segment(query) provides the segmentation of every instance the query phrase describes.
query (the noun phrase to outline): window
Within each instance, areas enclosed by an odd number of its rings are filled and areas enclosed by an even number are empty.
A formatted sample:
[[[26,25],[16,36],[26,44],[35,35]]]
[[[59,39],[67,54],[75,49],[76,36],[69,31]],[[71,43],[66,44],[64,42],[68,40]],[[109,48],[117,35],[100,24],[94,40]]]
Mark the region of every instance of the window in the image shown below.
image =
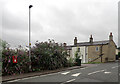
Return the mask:
[[[99,51],[99,47],[96,47],[96,51]]]
[[[88,59],[90,63],[91,59],[91,58]]]
[[[78,48],[78,52],[80,52],[80,48]]]

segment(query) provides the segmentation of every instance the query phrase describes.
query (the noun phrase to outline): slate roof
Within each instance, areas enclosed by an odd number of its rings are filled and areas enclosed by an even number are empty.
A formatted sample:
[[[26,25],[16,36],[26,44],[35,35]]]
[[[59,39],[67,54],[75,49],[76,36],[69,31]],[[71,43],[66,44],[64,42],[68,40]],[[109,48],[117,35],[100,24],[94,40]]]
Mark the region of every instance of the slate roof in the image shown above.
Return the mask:
[[[105,45],[109,43],[109,40],[106,40],[102,41],[95,41],[93,42],[94,43],[86,42],[77,43],[77,46],[84,46],[97,45],[103,45],[101,44]],[[71,46],[66,46],[67,51],[68,50],[71,50],[73,46],[74,47],[76,46],[74,45],[69,45]]]
[[[96,45],[102,45],[103,44],[104,45],[109,43],[109,40],[104,40],[106,41],[94,41],[93,43],[87,42],[77,43],[77,46],[83,46]]]

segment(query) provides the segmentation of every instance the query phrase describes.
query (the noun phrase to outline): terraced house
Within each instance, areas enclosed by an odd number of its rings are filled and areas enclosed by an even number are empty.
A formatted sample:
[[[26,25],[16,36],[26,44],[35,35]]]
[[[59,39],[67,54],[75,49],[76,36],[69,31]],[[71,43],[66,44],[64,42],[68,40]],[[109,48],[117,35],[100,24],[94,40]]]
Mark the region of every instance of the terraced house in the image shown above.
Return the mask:
[[[74,41],[74,45],[73,45],[66,46],[65,44],[65,47],[69,55],[69,58],[75,58],[75,53],[77,52],[80,57],[82,63],[95,62],[104,62],[115,61],[116,57],[116,49],[117,47],[114,41],[113,42],[113,37],[112,33],[110,33],[109,38],[108,40],[97,41],[93,41],[93,39],[92,35],[90,36],[89,41],[90,42],[86,42],[78,43],[77,41],[77,37],[75,37]]]

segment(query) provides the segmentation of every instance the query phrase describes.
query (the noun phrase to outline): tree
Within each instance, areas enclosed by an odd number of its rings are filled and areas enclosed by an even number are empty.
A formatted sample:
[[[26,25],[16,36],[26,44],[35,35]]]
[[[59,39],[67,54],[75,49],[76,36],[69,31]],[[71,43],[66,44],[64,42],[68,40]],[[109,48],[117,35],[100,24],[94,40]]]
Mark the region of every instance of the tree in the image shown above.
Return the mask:
[[[32,67],[32,71],[49,70],[57,69],[58,68],[65,67],[69,64],[67,64],[67,58],[66,60],[67,54],[67,52],[65,51],[63,46],[58,45],[58,43],[56,43],[52,40],[53,41],[49,40],[49,42],[37,42],[34,44],[36,45],[31,48],[31,62],[29,62],[29,54],[28,56],[29,51],[27,50],[22,49],[22,46],[18,46],[20,47],[16,49],[13,49],[7,48],[7,44],[8,43],[4,42],[4,50],[2,52],[2,63],[3,61],[2,68],[2,75],[9,75],[25,73],[29,72],[29,66],[31,63]],[[12,57],[15,56],[17,56],[17,62],[16,64],[11,61],[13,61]]]
[[[40,67],[42,69],[47,69],[52,70],[50,69],[55,69],[66,66],[67,65],[67,61],[66,56],[67,58],[67,53],[64,49],[63,46],[60,46],[52,40],[48,39],[50,40],[47,42],[39,42],[35,43],[35,46],[31,49],[32,55],[32,61],[36,60],[33,64],[32,66],[35,67],[36,65],[36,68],[38,64],[39,66],[37,67]]]
[[[78,47],[75,53],[75,57],[76,59],[80,59],[81,55],[79,48]]]
[[[9,47],[10,45],[5,41],[1,39],[0,40],[0,49],[4,50],[5,49]]]
[[[81,62],[80,57],[81,57],[80,48],[77,48],[77,49],[75,53],[75,63],[76,61],[77,65],[81,65],[81,64],[80,60]]]

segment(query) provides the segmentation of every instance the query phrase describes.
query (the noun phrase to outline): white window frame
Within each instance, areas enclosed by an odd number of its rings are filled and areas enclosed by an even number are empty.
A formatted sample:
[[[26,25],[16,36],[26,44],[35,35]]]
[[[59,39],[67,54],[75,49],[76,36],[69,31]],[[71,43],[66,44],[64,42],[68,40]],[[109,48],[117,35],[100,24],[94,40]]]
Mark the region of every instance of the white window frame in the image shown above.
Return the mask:
[[[80,46],[78,49],[78,52],[80,52]]]

